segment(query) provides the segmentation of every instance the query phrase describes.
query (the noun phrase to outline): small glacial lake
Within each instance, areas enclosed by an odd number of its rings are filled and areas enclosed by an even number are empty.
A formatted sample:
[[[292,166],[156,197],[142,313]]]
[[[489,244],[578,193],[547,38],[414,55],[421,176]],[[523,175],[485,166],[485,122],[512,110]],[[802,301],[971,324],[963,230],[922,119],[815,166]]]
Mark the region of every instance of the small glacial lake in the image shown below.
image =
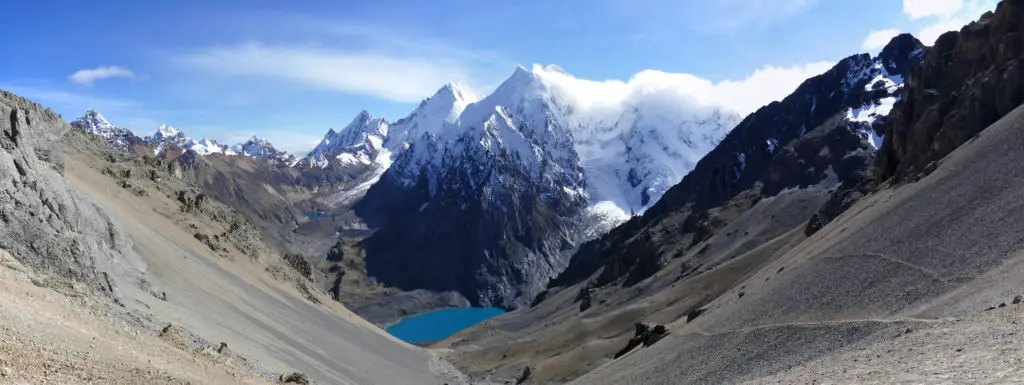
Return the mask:
[[[326,218],[330,216],[330,214],[326,212],[314,212],[312,213],[308,213],[305,215],[307,219],[312,220],[324,218]]]
[[[400,321],[387,329],[388,333],[406,342],[413,343],[438,341],[444,339],[480,322],[504,313],[503,309],[493,308],[453,308],[449,309],[441,309],[407,318]]]

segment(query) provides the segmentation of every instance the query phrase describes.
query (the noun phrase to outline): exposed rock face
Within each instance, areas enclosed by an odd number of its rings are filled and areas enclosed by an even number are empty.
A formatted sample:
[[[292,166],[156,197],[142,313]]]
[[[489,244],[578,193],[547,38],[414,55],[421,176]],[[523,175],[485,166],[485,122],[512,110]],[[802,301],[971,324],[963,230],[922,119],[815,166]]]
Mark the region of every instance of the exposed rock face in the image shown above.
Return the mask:
[[[0,248],[8,251],[23,264],[39,271],[68,279],[80,281],[100,291],[110,292],[111,287],[104,275],[108,274],[121,276],[137,272],[132,263],[142,263],[131,257],[129,241],[100,209],[80,196],[67,185],[57,170],[63,169],[57,146],[61,136],[71,129],[59,115],[36,104],[5,91],[0,91],[0,157]]]
[[[308,261],[302,255],[295,253],[287,253],[282,257],[287,263],[304,277],[308,278],[312,278],[312,268]]]
[[[875,169],[882,180],[912,178],[928,169],[929,164],[942,158],[985,128],[1024,102],[1024,12],[1024,0],[1004,0],[997,7],[996,11],[987,13],[958,32],[948,32],[940,37],[923,62],[907,74],[904,98],[894,107],[889,123],[883,127],[885,139]]]
[[[889,72],[910,69],[924,52],[921,43],[907,34],[894,39],[877,58],[863,53],[845,58],[828,71],[807,80],[781,102],[773,102],[747,117],[678,184],[674,186],[643,216],[633,218],[597,240],[585,243],[573,257],[568,267],[550,286],[568,286],[585,280],[597,273],[593,285],[604,285],[616,282],[629,286],[658,271],[668,256],[681,254],[678,244],[685,250],[697,245],[728,223],[708,214],[712,210],[738,198],[740,206],[749,207],[762,198],[774,196],[786,189],[823,185],[833,186],[852,178],[863,179],[863,170],[872,162],[871,123],[885,111],[878,107],[898,96],[900,73]],[[872,109],[881,111],[868,114]]]
[[[177,193],[177,199],[181,205],[180,210],[186,213],[197,213],[202,211],[206,196],[204,193],[194,191],[182,190]]]
[[[459,291],[475,305],[516,306],[541,290],[545,281],[563,267],[562,255],[572,244],[572,232],[563,218],[571,218],[579,214],[586,203],[577,196],[554,197],[566,194],[558,190],[538,191],[538,186],[527,181],[518,163],[504,154],[482,155],[452,154],[452,162],[440,179],[431,184],[425,176],[411,189],[404,186],[387,172],[357,207],[368,218],[381,218],[386,225],[365,241],[368,271],[383,283],[406,290]],[[486,163],[461,164],[453,158],[461,156],[470,159],[488,159]],[[414,154],[415,147],[405,154]]]

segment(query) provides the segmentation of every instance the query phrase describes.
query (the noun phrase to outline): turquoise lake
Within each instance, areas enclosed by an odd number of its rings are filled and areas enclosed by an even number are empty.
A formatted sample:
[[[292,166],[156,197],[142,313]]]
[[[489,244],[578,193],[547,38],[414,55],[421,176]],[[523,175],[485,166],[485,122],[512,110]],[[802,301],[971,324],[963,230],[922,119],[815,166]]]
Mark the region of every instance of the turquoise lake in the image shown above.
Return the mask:
[[[323,218],[326,218],[330,216],[330,214],[326,212],[317,212],[313,213],[308,213],[305,215],[307,219],[311,220]]]
[[[407,318],[388,328],[387,331],[394,336],[406,342],[429,342],[438,341],[455,334],[460,331],[490,318],[505,313],[499,308],[453,308],[451,309],[441,309]]]

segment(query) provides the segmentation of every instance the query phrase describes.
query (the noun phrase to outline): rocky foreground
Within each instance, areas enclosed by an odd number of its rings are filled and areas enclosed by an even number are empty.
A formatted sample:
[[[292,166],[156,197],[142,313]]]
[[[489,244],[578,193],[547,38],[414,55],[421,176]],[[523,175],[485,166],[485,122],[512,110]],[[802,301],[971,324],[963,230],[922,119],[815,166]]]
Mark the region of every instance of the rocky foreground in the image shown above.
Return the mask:
[[[0,173],[0,299],[0,337],[5,342],[0,350],[0,382],[59,383],[265,383],[270,382],[363,384],[368,383],[462,383],[458,372],[426,350],[404,344],[348,311],[315,286],[302,260],[285,258],[243,215],[203,193],[180,169],[157,158],[119,159],[104,140],[70,128],[59,115],[5,91],[0,96]]]

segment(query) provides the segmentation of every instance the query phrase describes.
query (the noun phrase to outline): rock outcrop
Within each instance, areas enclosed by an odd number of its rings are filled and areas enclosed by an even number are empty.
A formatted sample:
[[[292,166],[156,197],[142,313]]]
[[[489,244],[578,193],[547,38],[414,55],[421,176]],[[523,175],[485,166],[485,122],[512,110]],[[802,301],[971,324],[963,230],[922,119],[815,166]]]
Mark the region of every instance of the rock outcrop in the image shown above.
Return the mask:
[[[664,325],[655,325],[644,323],[636,323],[634,335],[621,350],[614,355],[615,359],[619,358],[632,350],[638,346],[648,347],[656,343],[670,333]]]
[[[23,264],[41,273],[84,283],[99,292],[111,292],[110,276],[123,277],[136,274],[140,263],[131,252],[129,240],[97,206],[83,198],[67,184],[60,173],[63,168],[59,146],[61,137],[71,128],[59,115],[32,102],[5,91],[0,91],[0,158],[0,249],[6,250]]]
[[[912,179],[930,169],[929,165],[945,156],[1022,103],[1024,97],[1024,0],[1003,0],[994,12],[990,12],[956,32],[949,32],[939,37],[921,64],[908,73],[903,99],[897,103],[883,128],[884,139],[875,169],[880,179]]]

